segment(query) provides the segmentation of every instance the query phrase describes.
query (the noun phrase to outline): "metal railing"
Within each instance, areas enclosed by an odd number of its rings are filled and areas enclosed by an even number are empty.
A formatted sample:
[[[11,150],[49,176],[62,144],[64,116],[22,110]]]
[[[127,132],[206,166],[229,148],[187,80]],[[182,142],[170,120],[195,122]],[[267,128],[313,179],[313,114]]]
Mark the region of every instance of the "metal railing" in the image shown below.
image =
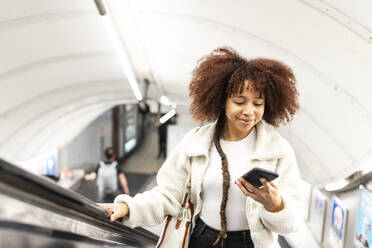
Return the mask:
[[[104,209],[92,201],[68,189],[63,188],[45,178],[37,176],[9,163],[7,161],[0,159],[0,201],[7,203],[0,206],[0,219],[3,223],[14,222],[56,230],[87,237],[94,240],[102,241],[119,245],[137,247],[154,247],[158,239],[158,236],[142,228],[137,228],[133,229],[124,225],[119,222],[109,222]]]

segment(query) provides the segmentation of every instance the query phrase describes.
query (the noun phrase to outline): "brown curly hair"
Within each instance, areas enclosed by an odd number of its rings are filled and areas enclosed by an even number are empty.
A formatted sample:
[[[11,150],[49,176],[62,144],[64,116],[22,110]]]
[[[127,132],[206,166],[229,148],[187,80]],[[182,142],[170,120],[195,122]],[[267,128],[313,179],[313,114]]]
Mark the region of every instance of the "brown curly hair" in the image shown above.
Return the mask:
[[[295,77],[291,69],[281,62],[274,60],[263,58],[259,58],[248,60],[239,55],[236,51],[228,47],[222,47],[216,49],[210,54],[202,58],[199,62],[198,66],[193,70],[191,82],[189,86],[189,95],[192,100],[190,108],[190,112],[193,118],[202,122],[214,119],[216,119],[225,105],[226,99],[235,93],[242,92],[245,79],[253,82],[256,90],[264,94],[265,98],[265,110],[263,120],[267,123],[277,127],[283,122],[289,122],[299,108]]]
[[[224,108],[227,98],[232,96],[232,94],[242,92],[246,80],[253,82],[254,89],[264,95],[265,101],[265,108],[263,119],[266,122],[276,127],[282,122],[289,122],[299,107],[298,102],[298,93],[295,86],[296,82],[295,77],[292,71],[289,67],[278,61],[264,58],[259,58],[248,60],[242,57],[235,51],[228,47],[216,48],[210,55],[204,57],[199,61],[199,65],[194,69],[191,82],[189,87],[190,91],[189,95],[192,99],[190,112],[195,119],[203,122],[212,119],[217,119],[217,123],[214,135],[213,142],[221,159],[223,180],[222,188],[223,194],[220,206],[221,228],[220,232],[216,240],[213,244],[215,246],[222,238],[226,238],[227,226],[225,210],[228,198],[228,190],[230,186],[230,176],[226,154],[224,153],[220,144],[220,136],[226,120]]]

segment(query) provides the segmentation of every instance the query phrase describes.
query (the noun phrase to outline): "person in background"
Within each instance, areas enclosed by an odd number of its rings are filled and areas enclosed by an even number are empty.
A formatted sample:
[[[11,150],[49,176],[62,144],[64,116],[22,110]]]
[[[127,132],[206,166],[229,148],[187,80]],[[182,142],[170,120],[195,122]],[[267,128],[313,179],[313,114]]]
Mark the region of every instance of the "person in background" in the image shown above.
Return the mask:
[[[111,202],[116,195],[120,193],[119,186],[119,182],[121,186],[124,193],[125,194],[129,195],[130,193],[126,177],[124,173],[120,168],[116,159],[117,159],[112,147],[110,147],[105,150],[106,161],[100,161],[97,165],[94,171],[84,176],[85,180],[97,180],[98,196],[98,200],[104,202]]]
[[[166,158],[167,140],[167,131],[168,121],[164,123],[159,123],[158,130],[158,139],[159,143],[158,152],[157,158],[159,158],[163,157],[164,159]]]

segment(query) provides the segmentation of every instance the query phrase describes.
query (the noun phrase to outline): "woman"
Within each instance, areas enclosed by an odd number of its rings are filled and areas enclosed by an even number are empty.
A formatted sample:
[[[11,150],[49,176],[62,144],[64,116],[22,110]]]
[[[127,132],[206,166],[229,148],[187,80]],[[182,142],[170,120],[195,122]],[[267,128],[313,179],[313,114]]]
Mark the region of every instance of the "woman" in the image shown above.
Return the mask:
[[[158,186],[148,192],[137,195],[133,198],[123,195],[116,197],[115,203],[103,206],[108,210],[111,221],[124,216],[124,223],[131,226],[156,224],[162,222],[168,214],[176,217],[188,172],[187,161],[191,161],[191,197],[195,206],[195,212],[193,220],[193,232],[190,239],[189,247],[250,247],[263,248],[278,247],[277,234],[283,235],[296,231],[301,219],[302,205],[300,187],[301,182],[294,153],[291,147],[270,125],[276,127],[281,123],[290,121],[298,108],[298,93],[295,86],[295,78],[290,68],[278,61],[260,58],[251,60],[243,58],[230,48],[224,47],[215,50],[209,55],[201,59],[193,74],[190,86],[191,108],[190,112],[195,119],[203,122],[209,120],[218,119],[213,123],[192,130],[186,134],[159,171],[157,178]],[[263,188],[255,188],[240,176],[254,167],[258,167],[277,172],[279,176],[273,183],[262,179]]]

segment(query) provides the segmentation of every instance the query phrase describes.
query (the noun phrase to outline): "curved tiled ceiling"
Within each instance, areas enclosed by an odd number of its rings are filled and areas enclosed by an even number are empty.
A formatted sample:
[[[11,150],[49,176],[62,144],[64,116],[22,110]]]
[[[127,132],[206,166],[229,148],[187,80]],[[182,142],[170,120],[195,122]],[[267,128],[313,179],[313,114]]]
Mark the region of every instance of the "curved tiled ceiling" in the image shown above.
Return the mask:
[[[239,1],[229,2],[218,0],[211,1],[129,0],[106,0],[106,7],[119,33],[139,81],[148,78],[152,83],[148,97],[156,99],[163,93],[179,105],[189,105],[188,86],[192,70],[199,59],[218,46],[229,45],[246,57],[267,57],[281,60],[292,67],[297,77],[300,96],[301,109],[292,124],[279,128],[283,135],[288,138],[295,148],[301,171],[312,184],[320,185],[346,177],[372,159],[372,103],[370,96],[372,77],[372,18],[367,10],[371,8],[370,0],[360,0],[356,2],[332,0]],[[0,12],[0,53],[4,59],[0,59],[0,153],[22,160],[67,143],[103,111],[119,103],[136,101],[134,97],[93,0],[33,0],[6,0]]]

